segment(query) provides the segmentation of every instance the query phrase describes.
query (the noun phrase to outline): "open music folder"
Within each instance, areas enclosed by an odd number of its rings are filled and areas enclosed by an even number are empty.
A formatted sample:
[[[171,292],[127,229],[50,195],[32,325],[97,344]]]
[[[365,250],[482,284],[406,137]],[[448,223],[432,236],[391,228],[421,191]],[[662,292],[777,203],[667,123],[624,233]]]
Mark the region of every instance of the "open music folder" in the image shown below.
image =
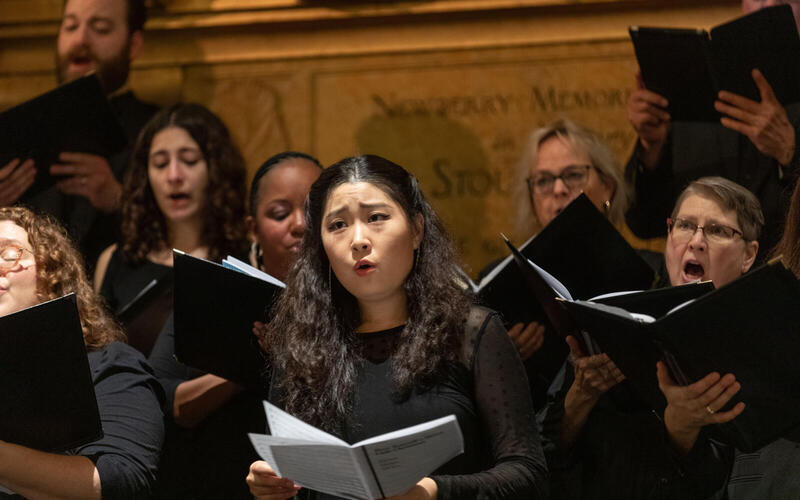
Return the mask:
[[[123,150],[127,140],[96,75],[89,75],[60,86],[35,98],[0,113],[0,167],[17,158],[24,160],[30,158],[34,159],[37,171],[34,185],[28,189],[27,194],[32,195],[53,185],[59,178],[49,174],[50,165],[57,163],[59,153],[64,151],[88,153],[108,157]]]
[[[773,261],[720,288],[680,305],[658,317],[650,317],[617,307],[585,301],[562,301],[572,321],[589,335],[620,369],[636,392],[661,415],[667,403],[658,387],[655,369],[656,361],[664,360],[674,380],[681,385],[692,383],[713,372],[734,374],[742,388],[721,411],[728,410],[741,400],[746,404],[745,410],[731,422],[708,427],[713,436],[745,452],[753,452],[800,425],[800,365],[797,361],[800,357],[800,281],[779,261]]]
[[[525,257],[505,236],[501,235],[511,251],[516,265],[528,288],[528,294],[535,298],[545,313],[554,331],[561,338],[572,335],[582,342],[584,351],[589,354],[596,354],[600,352],[592,340],[572,319],[562,302],[574,300],[570,291],[560,280],[538,265]],[[711,280],[672,287],[644,290],[621,291],[606,293],[588,299],[588,302],[623,308],[633,312],[634,316],[639,314],[659,316],[686,302],[697,298],[714,289]]]
[[[718,122],[720,117],[713,105],[720,90],[727,90],[760,103],[761,97],[751,75],[752,69],[759,69],[771,86],[777,98],[784,106],[800,101],[800,41],[791,6],[786,5],[765,8],[716,27],[709,33],[701,29],[654,28],[633,26],[629,30],[641,72],[646,88],[667,98],[669,102],[669,112],[673,121],[705,121]]]
[[[284,287],[280,281],[236,259],[226,258],[226,265],[221,265],[174,250],[174,311],[175,351],[177,359],[183,363],[230,380],[259,393],[265,391],[263,372],[265,365],[265,357],[252,330],[254,321],[267,322],[272,304]]]
[[[650,288],[655,280],[655,273],[583,193],[581,194],[538,234],[518,248],[524,257],[533,261],[558,278],[575,298],[585,299],[604,293],[622,290],[640,290]],[[514,264],[513,255],[509,255],[477,285],[470,285],[483,305],[500,312],[507,326],[520,322],[527,324],[533,321],[549,324],[550,319],[529,289],[518,267]],[[545,379],[550,380],[559,370],[569,350],[562,337],[557,335],[546,335],[543,346],[532,356],[531,365],[536,367]]]
[[[463,437],[455,415],[451,415],[374,437],[351,445],[294,417],[265,401],[264,406],[272,435],[249,434],[256,451],[275,471],[278,476],[285,477],[306,488],[346,498],[371,500],[402,494],[424,477],[463,452]]]
[[[9,442],[48,452],[62,452],[101,438],[103,433],[74,293],[63,297],[39,304],[5,316],[0,317],[0,418],[0,439]]]

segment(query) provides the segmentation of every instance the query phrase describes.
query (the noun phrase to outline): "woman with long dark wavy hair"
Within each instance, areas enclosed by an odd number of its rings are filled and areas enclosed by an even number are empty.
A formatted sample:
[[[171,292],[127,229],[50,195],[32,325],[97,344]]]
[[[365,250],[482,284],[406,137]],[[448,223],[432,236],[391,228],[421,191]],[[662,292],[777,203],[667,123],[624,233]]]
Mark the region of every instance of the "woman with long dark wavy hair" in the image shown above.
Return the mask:
[[[95,285],[114,309],[126,304],[154,279],[161,279],[172,272],[172,249],[176,248],[196,257],[217,261],[228,255],[244,257],[247,247],[245,224],[245,164],[224,123],[211,111],[199,104],[179,103],[160,111],[142,129],[133,152],[131,167],[125,180],[121,211],[122,242],[103,252],[96,269]],[[131,343],[147,354],[166,395],[167,423],[166,443],[161,461],[162,471],[156,490],[156,498],[200,498],[192,493],[185,493],[186,471],[192,469],[205,480],[216,479],[213,487],[229,489],[232,482],[241,486],[241,470],[231,476],[221,469],[215,476],[202,469],[204,454],[226,450],[226,456],[234,455],[224,442],[226,438],[219,430],[240,424],[245,418],[241,414],[257,413],[258,405],[243,397],[239,386],[217,376],[190,369],[174,360],[174,344],[158,337],[159,331],[154,329],[135,336],[132,331],[128,332]],[[220,499],[218,490],[212,489],[209,482],[208,494]],[[248,453],[240,469],[245,467],[251,457]]]
[[[81,256],[62,227],[53,221],[20,207],[0,208],[0,317],[70,293],[75,294],[104,436],[63,454],[53,454],[0,440],[0,485],[28,498],[98,499],[149,498],[155,480],[158,458],[164,436],[160,388],[141,354],[124,343],[125,337],[89,284]]]
[[[124,185],[121,207],[121,244],[108,247],[98,260],[94,279],[95,289],[105,297],[112,311],[129,303],[149,282],[171,272],[173,248],[216,262],[227,255],[246,255],[245,216],[245,163],[223,122],[209,110],[199,104],[179,103],[160,111],[145,125],[137,141]],[[130,342],[148,354],[153,340],[132,338]]]
[[[474,306],[471,298],[457,285],[456,257],[446,231],[419,188],[416,179],[398,165],[374,155],[345,159],[324,170],[312,187],[306,202],[306,229],[300,254],[288,277],[287,288],[277,302],[267,335],[270,348],[270,400],[302,419],[352,442],[450,414],[456,414],[465,440],[465,453],[444,465],[399,498],[543,498],[546,471],[523,369],[505,330],[494,313]],[[247,479],[255,498],[290,498],[298,493],[290,478],[278,478],[265,462],[254,462]],[[333,498],[317,492],[300,492],[310,498]]]

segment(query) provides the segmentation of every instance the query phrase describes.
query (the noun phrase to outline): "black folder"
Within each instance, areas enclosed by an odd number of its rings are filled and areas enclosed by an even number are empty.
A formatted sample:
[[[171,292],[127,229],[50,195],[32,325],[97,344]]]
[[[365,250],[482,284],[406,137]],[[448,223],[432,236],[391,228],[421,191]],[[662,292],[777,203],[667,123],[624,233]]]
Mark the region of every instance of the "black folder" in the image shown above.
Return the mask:
[[[656,274],[625,240],[614,227],[595,207],[584,193],[572,202],[535,237],[519,248],[521,254],[558,278],[576,299],[585,299],[605,293],[623,290],[641,290],[651,288]],[[531,294],[519,267],[511,262],[479,291],[479,298],[483,304],[502,313],[506,323],[541,321],[546,319],[539,303]]]
[[[153,346],[166,321],[173,310],[174,280],[171,269],[152,280],[132,299],[120,308],[116,313],[117,318],[123,325],[128,338],[128,343],[148,357]]]
[[[772,87],[778,100],[785,106],[800,100],[800,41],[791,6],[782,5],[763,9],[713,28],[710,34],[704,30],[637,27],[633,26],[629,30],[645,86],[668,99],[672,121],[718,121],[721,115],[712,107],[719,91],[726,90],[756,101],[762,100],[751,74],[753,68],[759,69]]]
[[[33,99],[0,113],[0,167],[15,158],[25,159],[30,158],[34,159],[37,171],[35,182],[27,192],[30,196],[51,186],[59,179],[49,174],[49,167],[57,162],[59,153],[64,151],[90,153],[107,157],[122,151],[126,144],[125,134],[113,111],[96,75],[90,75],[63,85]]]
[[[706,281],[671,287],[646,290],[620,291],[591,298],[592,302],[625,309],[627,311],[659,317],[687,301],[695,299],[715,289],[711,281]],[[534,266],[508,239],[503,236],[505,242],[511,251],[516,265],[527,285],[529,293],[535,297],[553,328],[561,337],[572,335],[581,340],[580,330],[562,304],[562,299]],[[584,345],[584,352],[591,353],[595,349]]]
[[[574,298],[586,299],[604,293],[622,290],[650,289],[655,279],[655,273],[583,193],[571,203],[536,236],[520,248],[521,254],[558,278],[570,291]],[[547,381],[558,371],[569,349],[561,335],[552,335],[553,325],[534,294],[530,290],[518,266],[509,261],[496,276],[481,288],[478,296],[481,303],[501,313],[506,324],[538,322],[548,325],[547,334],[541,348],[533,355],[532,362]]]
[[[710,427],[711,434],[745,452],[757,450],[800,424],[800,366],[797,361],[800,357],[800,284],[792,272],[779,262],[772,262],[659,318],[651,324],[631,319],[626,311],[584,302],[563,302],[573,321],[588,333],[618,366],[639,396],[662,415],[666,402],[657,385],[655,365],[658,360],[664,360],[677,383],[686,384],[699,380],[711,372],[733,373],[741,384],[741,390],[722,411],[730,409],[741,400],[746,404],[745,411],[731,422]]]
[[[272,304],[283,288],[209,261],[190,256],[180,252],[174,252],[175,293],[174,306],[175,348],[177,359],[185,364],[230,380],[261,394],[265,391],[264,375],[265,357],[252,330],[254,321],[267,322]]]
[[[0,318],[0,432],[0,440],[11,442],[43,451],[61,452],[101,438],[103,433],[74,293]]]

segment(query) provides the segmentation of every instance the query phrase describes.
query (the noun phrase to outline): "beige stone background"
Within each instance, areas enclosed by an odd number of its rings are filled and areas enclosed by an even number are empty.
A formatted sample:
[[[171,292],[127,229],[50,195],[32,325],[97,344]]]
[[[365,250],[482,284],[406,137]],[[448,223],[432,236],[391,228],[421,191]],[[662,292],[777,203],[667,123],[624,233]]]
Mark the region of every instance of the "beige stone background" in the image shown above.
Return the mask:
[[[220,115],[230,127],[245,156],[251,174],[268,156],[286,149],[306,150],[327,165],[348,155],[376,153],[400,163],[419,177],[422,187],[449,226],[462,254],[463,265],[473,276],[488,262],[504,254],[499,231],[520,242],[529,235],[513,234],[513,169],[519,159],[526,135],[533,128],[561,116],[571,117],[599,131],[623,164],[636,138],[626,119],[625,102],[632,89],[636,63],[626,30],[631,25],[707,28],[739,15],[738,0],[685,1],[681,0],[433,0],[413,2],[301,0],[161,0],[147,25],[145,53],[135,62],[131,85],[142,98],[164,105],[181,99],[202,102]],[[0,0],[0,110],[54,87],[53,52],[62,0]],[[624,226],[621,230],[635,246],[661,250],[663,241],[637,241]]]

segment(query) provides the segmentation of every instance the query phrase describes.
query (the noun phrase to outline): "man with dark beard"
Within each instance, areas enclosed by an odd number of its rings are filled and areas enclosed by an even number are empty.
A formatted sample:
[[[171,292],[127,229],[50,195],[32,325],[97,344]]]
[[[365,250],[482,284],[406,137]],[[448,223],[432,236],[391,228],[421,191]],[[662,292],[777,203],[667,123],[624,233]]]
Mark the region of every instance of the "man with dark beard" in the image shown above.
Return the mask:
[[[93,72],[97,74],[115,113],[126,134],[128,145],[125,150],[109,158],[84,153],[61,152],[57,164],[50,166],[50,174],[64,177],[56,186],[32,196],[24,194],[34,182],[35,168],[33,160],[22,158],[14,160],[0,169],[0,206],[7,206],[19,201],[37,210],[49,213],[62,221],[80,247],[88,266],[93,266],[99,253],[114,241],[117,211],[122,190],[121,182],[128,163],[129,155],[140,129],[155,112],[157,107],[139,101],[126,86],[131,62],[141,53],[143,42],[143,28],[146,18],[145,0],[65,0],[55,56],[58,83],[66,83]]]

